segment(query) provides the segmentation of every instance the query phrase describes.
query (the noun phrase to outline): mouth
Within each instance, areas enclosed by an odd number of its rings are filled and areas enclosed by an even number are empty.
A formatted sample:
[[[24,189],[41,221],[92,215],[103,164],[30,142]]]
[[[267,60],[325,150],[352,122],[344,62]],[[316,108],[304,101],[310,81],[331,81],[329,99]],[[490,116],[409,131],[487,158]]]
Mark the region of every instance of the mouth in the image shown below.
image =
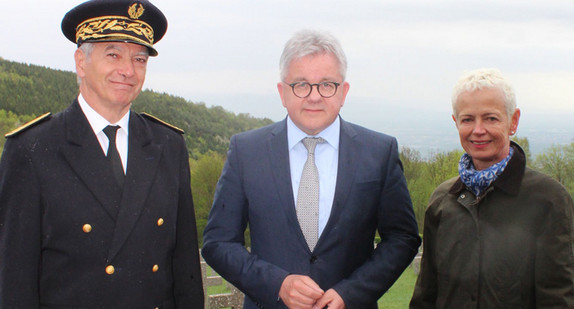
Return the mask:
[[[474,145],[479,146],[483,146],[488,144],[491,142],[489,141],[469,141]]]
[[[117,82],[113,82],[111,83],[120,88],[131,88],[135,85],[133,85],[129,83],[121,82],[119,82],[115,81]]]

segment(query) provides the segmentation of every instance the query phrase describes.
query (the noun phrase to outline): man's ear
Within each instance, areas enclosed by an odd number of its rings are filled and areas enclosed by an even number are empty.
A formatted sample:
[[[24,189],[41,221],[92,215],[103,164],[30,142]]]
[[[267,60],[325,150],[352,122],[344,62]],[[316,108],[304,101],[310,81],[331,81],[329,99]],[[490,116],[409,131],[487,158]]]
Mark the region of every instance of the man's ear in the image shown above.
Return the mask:
[[[278,82],[277,84],[277,88],[282,102],[282,104],[285,108],[286,106],[284,98],[284,86],[282,82]]]
[[[87,58],[85,54],[82,50],[78,48],[75,52],[74,55],[76,70],[77,75],[81,78],[85,76],[85,67],[87,60]]]

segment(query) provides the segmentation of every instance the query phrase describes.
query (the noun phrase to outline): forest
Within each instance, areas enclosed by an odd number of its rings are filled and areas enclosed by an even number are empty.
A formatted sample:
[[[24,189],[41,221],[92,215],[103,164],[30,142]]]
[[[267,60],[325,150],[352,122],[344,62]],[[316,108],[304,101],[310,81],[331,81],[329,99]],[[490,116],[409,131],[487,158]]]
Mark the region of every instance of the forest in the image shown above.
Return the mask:
[[[135,112],[147,112],[184,130],[186,141],[190,156],[191,180],[200,241],[212,202],[216,183],[222,170],[229,141],[233,134],[263,126],[273,122],[269,119],[254,118],[248,114],[234,114],[218,106],[208,108],[205,103],[195,103],[173,95],[144,90],[132,105]],[[78,89],[75,73],[8,61],[0,58],[0,133],[5,134],[37,116],[47,112],[56,113],[66,108],[77,95]],[[401,147],[400,154],[419,227],[422,232],[424,212],[431,193],[441,182],[458,175],[458,161],[463,153],[459,150],[439,152],[424,156],[416,150],[408,147]],[[535,156],[531,154],[527,137],[513,138],[526,152],[528,165],[551,176],[564,185],[570,194],[574,197],[574,142],[567,145],[555,145]],[[5,138],[0,140],[0,151],[3,147]]]
[[[194,103],[176,96],[144,90],[132,105],[132,109],[136,112],[145,112],[151,114],[184,130],[186,141],[191,157],[196,159],[197,155],[212,151],[224,154],[227,150],[229,138],[235,133],[259,127],[273,122],[269,119],[254,118],[247,114],[234,114],[218,106],[209,108],[203,103]],[[5,115],[0,122],[0,130],[7,126],[13,129],[15,125],[47,112],[56,113],[63,110],[71,104],[78,94],[78,87],[75,73],[51,69],[43,67],[13,62],[0,58],[0,109]]]

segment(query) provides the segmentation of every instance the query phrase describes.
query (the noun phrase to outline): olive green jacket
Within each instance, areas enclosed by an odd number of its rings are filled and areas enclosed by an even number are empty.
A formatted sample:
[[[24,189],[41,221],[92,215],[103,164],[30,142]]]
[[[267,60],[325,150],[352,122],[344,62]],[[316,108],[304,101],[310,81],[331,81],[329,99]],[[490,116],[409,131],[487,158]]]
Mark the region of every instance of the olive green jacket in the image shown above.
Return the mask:
[[[524,153],[520,147],[513,143],[515,151],[505,170],[491,186],[478,198],[466,188],[458,176],[440,185],[432,195],[425,217],[424,227],[423,254],[420,272],[409,308],[574,308],[574,258],[573,247],[574,239],[573,202],[571,196],[558,182],[543,174],[526,167]]]

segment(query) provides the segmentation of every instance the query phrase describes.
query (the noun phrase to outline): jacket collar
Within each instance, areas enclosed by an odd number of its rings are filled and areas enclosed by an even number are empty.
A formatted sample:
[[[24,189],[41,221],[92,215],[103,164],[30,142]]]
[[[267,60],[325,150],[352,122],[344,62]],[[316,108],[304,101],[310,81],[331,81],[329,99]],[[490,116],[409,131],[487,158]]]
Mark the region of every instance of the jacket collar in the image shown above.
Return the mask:
[[[520,185],[524,176],[526,165],[526,159],[524,151],[518,144],[511,140],[510,145],[514,150],[514,154],[509,161],[505,170],[494,182],[492,186],[505,192],[511,195],[517,195],[520,189]],[[466,188],[459,177],[449,191],[452,194],[458,194]]]

